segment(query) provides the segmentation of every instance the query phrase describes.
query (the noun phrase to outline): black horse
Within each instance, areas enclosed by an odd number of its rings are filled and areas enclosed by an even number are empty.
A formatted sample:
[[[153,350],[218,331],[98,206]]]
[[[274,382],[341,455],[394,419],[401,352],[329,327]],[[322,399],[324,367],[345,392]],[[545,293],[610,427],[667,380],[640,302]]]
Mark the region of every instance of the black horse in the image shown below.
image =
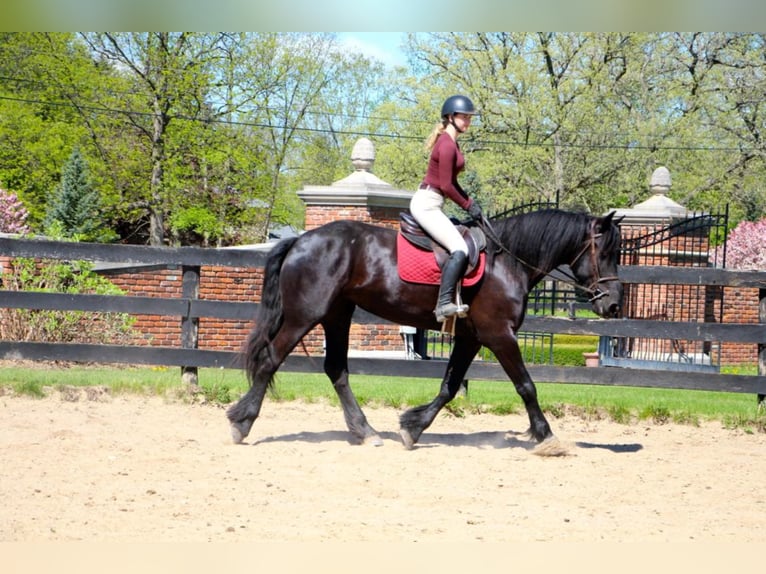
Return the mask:
[[[349,331],[356,306],[392,322],[427,329],[439,329],[433,313],[439,286],[408,283],[400,279],[397,269],[397,231],[355,221],[338,220],[309,231],[299,237],[282,240],[271,251],[266,263],[261,303],[243,353],[250,385],[248,392],[227,411],[235,444],[246,438],[260,411],[267,388],[281,363],[310,330],[321,323],[327,344],[324,368],[339,397],[349,431],[361,442],[383,444],[377,432],[370,426],[349,384],[348,359]],[[476,285],[462,289],[463,300],[471,306],[467,317],[456,322],[453,348],[438,395],[430,403],[410,409],[400,416],[400,432],[404,445],[411,449],[445,404],[454,398],[474,357],[483,345],[491,350],[513,382],[526,407],[530,423],[529,434],[540,443],[556,441],[538,402],[536,389],[523,362],[516,335],[524,320],[529,291],[552,270],[567,263],[577,284],[591,295],[592,308],[600,317],[616,317],[622,304],[623,288],[617,277],[620,231],[611,214],[600,217],[554,209],[547,209],[493,221],[484,276]]]

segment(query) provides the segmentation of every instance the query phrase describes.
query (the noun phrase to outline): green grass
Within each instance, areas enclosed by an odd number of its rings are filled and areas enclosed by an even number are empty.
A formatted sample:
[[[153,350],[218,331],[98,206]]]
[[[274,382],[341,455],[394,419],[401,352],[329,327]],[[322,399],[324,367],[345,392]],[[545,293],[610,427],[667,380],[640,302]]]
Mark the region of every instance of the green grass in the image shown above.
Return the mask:
[[[755,396],[741,393],[549,383],[536,383],[541,407],[553,418],[569,415],[590,419],[607,419],[626,424],[645,421],[661,424],[669,422],[696,425],[703,421],[719,421],[725,426],[755,432],[766,432],[766,412],[758,410]],[[242,371],[227,369],[199,369],[200,388],[193,393],[182,386],[180,368],[67,366],[0,367],[0,386],[18,394],[41,397],[53,391],[70,387],[96,386],[107,387],[111,395],[124,394],[157,395],[184,399],[203,398],[209,403],[229,404],[247,390],[247,382]],[[361,376],[350,379],[355,393],[361,405],[392,407],[402,409],[430,402],[439,390],[440,380],[397,377]],[[511,382],[483,381],[470,381],[467,395],[458,397],[447,409],[456,417],[469,413],[491,413],[499,415],[524,412],[523,405]],[[338,400],[328,379],[322,374],[277,372],[275,387],[268,400],[317,402],[324,401],[337,405]]]
[[[560,366],[585,366],[585,361],[583,353],[597,351],[599,340],[599,336],[581,335],[554,334],[552,350],[553,358],[553,364]],[[538,342],[534,352],[526,346],[532,344],[522,339],[520,345],[525,362],[531,364],[548,364],[548,352],[547,343]],[[494,360],[494,356],[488,349],[482,348],[480,355],[485,360]],[[446,356],[450,350],[446,346],[444,353],[436,356]]]

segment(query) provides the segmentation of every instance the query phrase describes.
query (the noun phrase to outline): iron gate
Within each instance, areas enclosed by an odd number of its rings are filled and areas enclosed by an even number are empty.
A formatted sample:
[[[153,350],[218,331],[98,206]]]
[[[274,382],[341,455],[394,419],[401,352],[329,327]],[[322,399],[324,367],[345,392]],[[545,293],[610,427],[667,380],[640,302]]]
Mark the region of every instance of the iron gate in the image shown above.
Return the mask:
[[[725,244],[728,228],[728,205],[721,214],[693,213],[666,226],[642,227],[622,226],[621,265],[662,265],[682,267],[707,267],[722,266],[725,262]],[[601,337],[599,345],[600,365],[684,371],[720,371],[721,342],[685,340],[653,339],[634,337]],[[723,314],[723,288],[709,286],[641,284],[626,284],[625,291],[623,318],[693,322],[721,322]],[[720,249],[715,248],[717,243],[722,244]]]

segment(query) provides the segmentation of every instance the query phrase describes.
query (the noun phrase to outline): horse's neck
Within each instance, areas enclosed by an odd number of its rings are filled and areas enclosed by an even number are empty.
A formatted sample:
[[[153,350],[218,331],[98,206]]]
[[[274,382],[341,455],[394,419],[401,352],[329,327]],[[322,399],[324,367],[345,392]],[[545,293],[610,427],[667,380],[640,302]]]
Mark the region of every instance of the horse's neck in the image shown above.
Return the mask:
[[[573,256],[572,254],[574,246],[570,245],[558,245],[549,241],[544,236],[540,238],[539,245],[543,246],[548,245],[553,245],[552,249],[554,252],[545,256],[542,255],[542,248],[538,249],[535,253],[526,253],[514,256],[521,263],[528,278],[527,284],[530,291],[548,275],[548,274],[561,265],[570,263]]]

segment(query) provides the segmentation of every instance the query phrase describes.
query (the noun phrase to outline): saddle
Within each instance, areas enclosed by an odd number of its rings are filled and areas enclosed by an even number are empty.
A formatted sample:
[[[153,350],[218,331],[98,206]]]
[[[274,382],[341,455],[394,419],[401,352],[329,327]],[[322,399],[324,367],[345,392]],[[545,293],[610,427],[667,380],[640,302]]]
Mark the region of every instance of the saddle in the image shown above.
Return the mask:
[[[400,233],[403,238],[416,247],[424,251],[433,252],[438,268],[442,269],[450,254],[448,250],[425,232],[409,211],[403,211],[400,215]],[[480,254],[486,249],[487,241],[484,233],[476,224],[463,224],[453,219],[454,224],[466,242],[468,249],[468,265],[464,275],[468,276],[472,274],[480,263]]]

